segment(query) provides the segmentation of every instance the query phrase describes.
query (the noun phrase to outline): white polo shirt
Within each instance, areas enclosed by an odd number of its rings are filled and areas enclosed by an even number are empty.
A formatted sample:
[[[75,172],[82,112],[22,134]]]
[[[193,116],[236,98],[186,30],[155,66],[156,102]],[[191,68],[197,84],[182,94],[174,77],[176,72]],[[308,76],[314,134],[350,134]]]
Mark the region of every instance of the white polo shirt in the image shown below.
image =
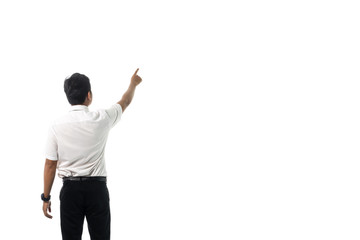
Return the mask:
[[[88,107],[84,105],[78,105],[72,106],[70,112],[64,116],[56,120],[49,129],[48,138],[46,145],[46,158],[50,160],[58,161],[57,166],[59,177],[80,176],[107,176],[104,153],[109,131],[120,119],[122,115],[122,108],[118,103],[109,108],[95,111],[89,111]]]

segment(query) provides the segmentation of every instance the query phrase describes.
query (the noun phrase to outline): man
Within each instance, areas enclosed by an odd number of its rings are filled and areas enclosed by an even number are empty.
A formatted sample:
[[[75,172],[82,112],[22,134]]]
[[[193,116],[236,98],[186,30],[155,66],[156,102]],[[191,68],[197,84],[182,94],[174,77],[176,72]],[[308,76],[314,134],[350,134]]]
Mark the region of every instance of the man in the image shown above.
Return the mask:
[[[44,191],[41,197],[43,201],[43,212],[46,217],[53,218],[50,214],[51,210],[50,194],[57,168],[59,177],[63,179],[63,186],[60,193],[60,211],[62,236],[64,240],[76,240],[81,239],[84,217],[86,217],[91,238],[102,240],[110,239],[110,218],[109,195],[106,183],[106,174],[104,151],[109,131],[120,119],[122,114],[132,101],[136,87],[142,80],[137,74],[138,68],[133,75],[128,89],[123,95],[121,100],[108,109],[95,111],[89,111],[88,107],[92,102],[92,94],[89,78],[79,73],[74,74],[64,82],[64,90],[68,100],[71,105],[71,109],[69,113],[55,121],[50,128],[46,148],[46,159],[44,171]]]

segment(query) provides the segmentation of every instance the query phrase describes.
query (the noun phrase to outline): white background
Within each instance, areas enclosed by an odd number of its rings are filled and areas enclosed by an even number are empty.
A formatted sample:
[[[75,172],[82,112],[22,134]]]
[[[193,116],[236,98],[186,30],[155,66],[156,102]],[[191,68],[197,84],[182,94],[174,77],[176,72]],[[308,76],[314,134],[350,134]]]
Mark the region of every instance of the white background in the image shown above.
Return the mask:
[[[359,171],[360,116],[359,112],[360,10],[355,1],[138,1],[11,1],[0,2],[0,29],[1,175],[0,233],[8,239],[61,239],[58,195],[62,184],[57,176],[52,191],[53,220],[43,217],[40,195],[43,189],[44,148],[47,130],[52,120],[68,111],[69,107],[63,89],[63,80],[76,71],[90,77],[94,98],[92,109],[108,107],[119,100],[127,88],[131,76],[138,66],[143,82],[136,91],[134,100],[110,135],[106,153],[112,216],[112,239],[227,239],[359,239],[360,210]],[[85,225],[83,239],[90,239]]]

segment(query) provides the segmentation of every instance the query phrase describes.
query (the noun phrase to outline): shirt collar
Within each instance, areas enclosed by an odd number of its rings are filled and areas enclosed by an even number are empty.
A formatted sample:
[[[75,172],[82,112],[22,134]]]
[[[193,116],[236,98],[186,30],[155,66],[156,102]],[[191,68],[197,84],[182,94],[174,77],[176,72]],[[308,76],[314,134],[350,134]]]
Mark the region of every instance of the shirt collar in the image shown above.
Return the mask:
[[[88,112],[89,110],[87,106],[83,105],[74,105],[70,107],[70,111],[84,111]]]

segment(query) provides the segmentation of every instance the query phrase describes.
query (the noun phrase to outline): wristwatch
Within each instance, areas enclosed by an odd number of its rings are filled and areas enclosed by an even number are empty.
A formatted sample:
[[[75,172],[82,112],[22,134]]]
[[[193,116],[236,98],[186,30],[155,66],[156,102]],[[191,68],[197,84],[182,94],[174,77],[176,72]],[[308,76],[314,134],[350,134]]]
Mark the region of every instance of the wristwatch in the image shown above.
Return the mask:
[[[45,198],[44,193],[41,194],[41,199],[45,202],[46,202],[50,201],[51,195],[48,196],[48,198]]]

